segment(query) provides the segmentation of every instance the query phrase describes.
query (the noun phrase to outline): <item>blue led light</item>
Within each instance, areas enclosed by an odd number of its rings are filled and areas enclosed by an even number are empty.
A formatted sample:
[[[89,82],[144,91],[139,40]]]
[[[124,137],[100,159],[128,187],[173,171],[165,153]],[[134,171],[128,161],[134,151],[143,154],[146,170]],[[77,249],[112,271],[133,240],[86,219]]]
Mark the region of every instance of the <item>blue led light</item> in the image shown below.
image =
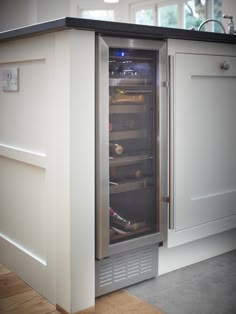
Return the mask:
[[[124,57],[125,56],[125,52],[123,51],[117,51],[116,54],[117,57]]]

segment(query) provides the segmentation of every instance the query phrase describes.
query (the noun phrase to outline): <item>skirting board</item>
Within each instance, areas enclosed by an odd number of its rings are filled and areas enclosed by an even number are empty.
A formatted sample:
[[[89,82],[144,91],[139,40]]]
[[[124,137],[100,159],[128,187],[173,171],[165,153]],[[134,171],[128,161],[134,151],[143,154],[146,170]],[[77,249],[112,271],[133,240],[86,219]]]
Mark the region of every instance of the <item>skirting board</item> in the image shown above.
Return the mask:
[[[201,261],[217,256],[236,249],[236,228],[228,231],[224,232],[195,241],[194,241],[181,245],[171,248],[167,248],[164,246],[159,249],[159,270],[158,275],[160,275],[182,268]]]
[[[95,313],[95,305],[94,307],[90,307],[90,308],[79,311],[72,313],[68,312],[62,308],[62,307],[57,304],[56,306],[56,310],[62,314],[90,314]]]

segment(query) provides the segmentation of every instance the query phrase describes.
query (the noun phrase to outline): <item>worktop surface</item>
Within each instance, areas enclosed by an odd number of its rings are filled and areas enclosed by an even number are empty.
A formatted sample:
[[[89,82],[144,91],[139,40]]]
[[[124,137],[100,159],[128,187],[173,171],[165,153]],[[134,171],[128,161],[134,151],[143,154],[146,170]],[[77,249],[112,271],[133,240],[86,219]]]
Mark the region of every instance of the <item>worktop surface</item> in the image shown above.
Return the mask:
[[[36,24],[7,31],[0,32],[0,41],[8,40],[25,37],[29,37],[41,34],[69,29],[76,29],[94,31],[97,33],[110,36],[117,36],[138,38],[166,40],[167,39],[195,40],[199,41],[223,43],[236,44],[236,35],[207,32],[172,28],[167,28],[124,23],[102,21],[68,17],[58,19]]]

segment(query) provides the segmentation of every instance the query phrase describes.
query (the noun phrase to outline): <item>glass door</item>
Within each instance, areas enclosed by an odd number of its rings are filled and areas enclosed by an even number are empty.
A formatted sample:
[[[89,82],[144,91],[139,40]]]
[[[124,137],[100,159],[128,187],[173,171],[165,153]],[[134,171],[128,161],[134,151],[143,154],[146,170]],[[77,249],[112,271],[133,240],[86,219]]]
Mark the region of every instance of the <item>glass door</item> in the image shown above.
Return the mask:
[[[157,95],[156,84],[156,67],[157,51],[129,49],[109,48],[109,194],[110,204],[109,208],[110,222],[110,244],[116,243],[148,234],[158,232],[158,220],[156,204],[158,203],[158,188],[157,184],[158,166],[158,157],[157,130],[158,112],[156,104]]]
[[[151,243],[156,243],[163,239],[167,212],[162,207],[162,195],[168,193],[167,182],[167,172],[163,167],[165,158],[165,169],[167,164],[167,140],[163,141],[167,133],[162,131],[167,127],[166,96],[166,90],[160,82],[166,78],[166,47],[164,42],[108,38],[99,38],[98,51],[97,84],[97,168],[96,193],[97,197],[96,212],[96,225],[97,257],[99,258]]]

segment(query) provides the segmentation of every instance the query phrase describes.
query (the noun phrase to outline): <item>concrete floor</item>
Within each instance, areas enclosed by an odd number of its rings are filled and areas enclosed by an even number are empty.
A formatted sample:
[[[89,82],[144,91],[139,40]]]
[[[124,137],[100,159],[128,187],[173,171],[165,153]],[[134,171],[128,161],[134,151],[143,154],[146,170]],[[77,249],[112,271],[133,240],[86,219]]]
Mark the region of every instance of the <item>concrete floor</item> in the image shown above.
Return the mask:
[[[230,252],[169,273],[141,283],[132,286],[126,289],[126,290],[150,304],[155,306],[167,314],[236,314],[236,250]]]

